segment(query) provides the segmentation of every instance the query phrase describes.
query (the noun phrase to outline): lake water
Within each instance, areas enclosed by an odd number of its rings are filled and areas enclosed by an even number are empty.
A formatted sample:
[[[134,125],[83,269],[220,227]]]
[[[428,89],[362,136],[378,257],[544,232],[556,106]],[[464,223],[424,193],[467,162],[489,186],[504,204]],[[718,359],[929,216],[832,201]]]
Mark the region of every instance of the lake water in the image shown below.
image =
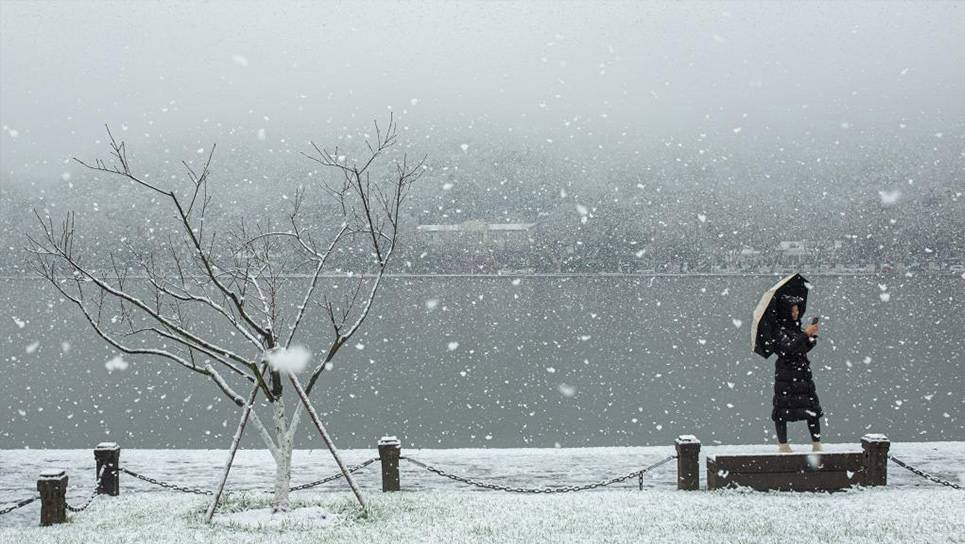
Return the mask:
[[[407,448],[639,446],[669,444],[677,434],[694,433],[708,445],[773,442],[770,414],[774,358],[765,360],[750,352],[750,314],[761,293],[778,279],[769,276],[546,277],[389,277],[363,330],[339,353],[332,371],[324,373],[312,397],[340,447],[370,447],[384,434],[398,435]],[[0,298],[6,309],[0,323],[3,375],[0,381],[0,448],[86,448],[106,439],[137,448],[226,448],[239,414],[211,383],[182,368],[156,360],[125,356],[129,368],[109,372],[104,364],[116,354],[95,335],[79,313],[40,279],[1,279]],[[819,345],[810,353],[819,396],[825,411],[825,441],[855,441],[867,431],[882,432],[895,441],[965,440],[963,380],[965,373],[965,280],[954,276],[815,276],[807,314],[823,316]],[[313,352],[322,352],[330,340],[330,330],[318,321],[307,323],[305,342]],[[322,442],[303,424],[297,447],[318,447]],[[803,421],[790,426],[791,442],[808,441]],[[347,285],[345,280],[325,279],[325,286]],[[253,434],[244,446],[260,447]]]

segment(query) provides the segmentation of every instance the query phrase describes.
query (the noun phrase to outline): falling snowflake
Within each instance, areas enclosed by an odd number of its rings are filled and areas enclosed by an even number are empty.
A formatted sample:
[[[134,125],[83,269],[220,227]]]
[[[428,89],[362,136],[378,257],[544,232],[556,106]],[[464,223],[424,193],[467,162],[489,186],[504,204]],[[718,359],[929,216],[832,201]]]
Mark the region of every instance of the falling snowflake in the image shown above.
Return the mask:
[[[273,369],[280,372],[285,372],[294,373],[301,372],[306,367],[311,356],[310,352],[305,348],[301,346],[291,346],[293,347],[273,350],[266,354],[266,358]]]
[[[105,364],[105,368],[108,372],[112,372],[116,370],[121,371],[125,370],[129,367],[129,363],[124,360],[120,354],[119,354],[108,360]]]
[[[901,196],[901,192],[898,190],[891,191],[877,191],[882,205],[889,206],[897,203]]]

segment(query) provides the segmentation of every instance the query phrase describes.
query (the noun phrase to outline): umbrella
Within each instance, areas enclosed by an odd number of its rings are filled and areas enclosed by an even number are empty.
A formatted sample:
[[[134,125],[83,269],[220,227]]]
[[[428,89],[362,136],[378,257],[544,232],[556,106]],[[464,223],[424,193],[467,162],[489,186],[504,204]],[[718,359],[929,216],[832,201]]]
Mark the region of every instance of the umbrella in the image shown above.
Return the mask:
[[[804,315],[809,287],[810,285],[804,277],[796,273],[783,278],[767,291],[763,295],[754,310],[751,329],[752,351],[767,359],[773,352],[772,345],[773,332],[777,330],[779,303],[780,298],[785,295],[798,296],[804,301],[799,304],[800,315]]]

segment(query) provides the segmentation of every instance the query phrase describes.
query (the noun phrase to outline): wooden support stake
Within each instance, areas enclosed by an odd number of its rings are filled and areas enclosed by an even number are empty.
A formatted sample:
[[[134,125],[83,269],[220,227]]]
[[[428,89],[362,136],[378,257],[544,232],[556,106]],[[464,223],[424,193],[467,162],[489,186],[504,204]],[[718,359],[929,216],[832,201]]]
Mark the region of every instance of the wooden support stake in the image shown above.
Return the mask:
[[[394,436],[383,436],[378,443],[378,448],[381,465],[382,481],[382,492],[400,491],[400,485],[399,462],[401,454],[401,442]]]
[[[205,523],[210,523],[222,495],[238,448],[247,422],[250,416],[260,386],[256,382],[249,396],[248,402],[245,404],[242,415],[232,441],[221,479],[206,513],[205,519]]]
[[[681,435],[675,440],[675,444],[677,455],[677,488],[680,490],[698,490],[700,485],[699,478],[699,462],[700,442],[694,435]]]
[[[47,526],[66,522],[66,494],[68,479],[66,471],[62,469],[50,469],[42,471],[37,483],[37,487],[41,498],[41,515],[40,526]]]
[[[864,453],[864,470],[863,485],[870,486],[883,486],[887,484],[887,476],[888,452],[890,448],[890,441],[882,434],[866,434],[861,438],[861,442]]]
[[[300,382],[294,374],[289,372],[289,378],[293,386],[325,443],[328,448],[362,508],[364,510],[368,508],[361,493],[351,474],[342,461],[333,442],[324,427],[314,408],[310,402]]]
[[[104,494],[112,496],[119,496],[119,463],[120,449],[119,445],[113,442],[102,442],[95,447],[94,454],[96,467],[95,478],[100,474],[100,479],[97,486],[97,494]]]

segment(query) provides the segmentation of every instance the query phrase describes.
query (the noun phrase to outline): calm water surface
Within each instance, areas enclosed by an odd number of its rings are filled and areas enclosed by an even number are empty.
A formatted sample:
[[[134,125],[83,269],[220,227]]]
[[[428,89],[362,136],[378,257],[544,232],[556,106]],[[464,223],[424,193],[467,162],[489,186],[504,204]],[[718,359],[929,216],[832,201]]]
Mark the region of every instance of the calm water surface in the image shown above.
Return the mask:
[[[695,433],[706,443],[753,443],[771,439],[770,405],[774,359],[765,360],[751,353],[749,343],[750,314],[758,298],[777,279],[765,276],[652,277],[391,277],[387,281],[364,328],[338,356],[333,372],[326,372],[312,396],[341,447],[370,447],[384,434],[396,434],[410,447],[640,446],[666,444],[680,433]],[[0,323],[3,375],[0,384],[0,448],[85,448],[105,439],[140,448],[226,448],[238,414],[211,383],[163,361],[124,356],[129,368],[109,372],[104,364],[116,355],[48,285],[38,279],[2,279],[0,297],[6,310]],[[894,440],[964,440],[962,379],[965,375],[965,281],[958,277],[816,276],[807,314],[823,316],[820,343],[811,353],[816,384],[826,415],[824,433],[827,441],[855,441],[867,431],[883,432]],[[323,322],[307,322],[303,341],[314,353],[323,351],[331,337]],[[228,331],[200,319],[195,328],[225,339]],[[320,446],[307,424],[300,435],[298,447]],[[791,426],[791,442],[807,440],[804,423]],[[345,280],[327,279],[325,288],[349,285]],[[253,435],[244,445],[259,447]]]

